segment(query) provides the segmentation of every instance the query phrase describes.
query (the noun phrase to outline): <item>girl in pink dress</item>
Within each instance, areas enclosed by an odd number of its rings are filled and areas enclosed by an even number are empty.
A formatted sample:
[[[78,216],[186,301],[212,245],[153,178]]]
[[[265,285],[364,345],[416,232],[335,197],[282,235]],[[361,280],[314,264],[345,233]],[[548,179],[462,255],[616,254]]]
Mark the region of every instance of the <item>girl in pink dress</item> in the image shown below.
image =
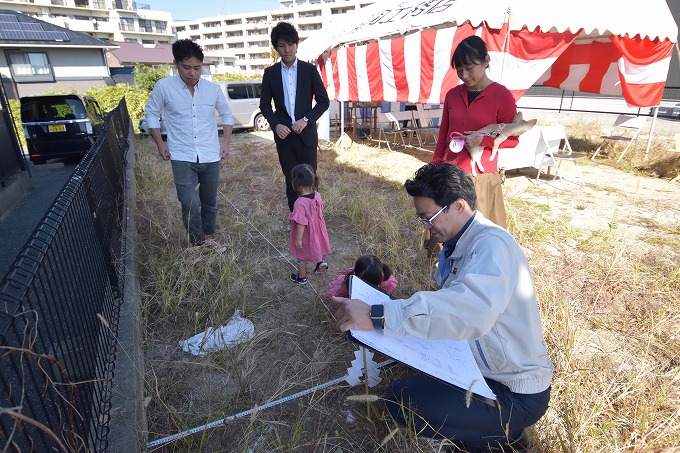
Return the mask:
[[[317,263],[314,272],[325,272],[329,267],[323,257],[331,252],[329,240],[323,212],[323,202],[321,196],[317,191],[318,185],[318,178],[310,164],[300,164],[293,167],[291,174],[292,186],[298,195],[289,218],[291,222],[291,229],[289,245],[289,252],[296,260],[298,272],[290,274],[290,280],[297,284],[302,285],[307,284],[307,276],[306,262]]]
[[[349,282],[351,275],[355,275],[364,281],[372,284],[380,288],[389,294],[395,289],[398,283],[391,270],[387,264],[381,262],[379,258],[373,255],[365,255],[360,257],[356,260],[354,268],[347,269],[338,273],[336,280],[329,282],[328,296],[349,297]]]

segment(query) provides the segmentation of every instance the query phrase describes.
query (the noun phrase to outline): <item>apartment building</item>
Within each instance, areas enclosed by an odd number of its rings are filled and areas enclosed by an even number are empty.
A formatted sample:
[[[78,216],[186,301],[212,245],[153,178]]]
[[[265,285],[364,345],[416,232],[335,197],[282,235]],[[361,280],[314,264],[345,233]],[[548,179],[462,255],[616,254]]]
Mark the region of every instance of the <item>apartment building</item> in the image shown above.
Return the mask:
[[[135,42],[143,44],[160,44],[173,42],[175,38],[171,25],[172,17],[169,12],[153,10],[148,5],[129,0],[0,0],[0,8],[24,13],[41,20],[68,29],[84,33],[96,38],[110,41]]]
[[[203,46],[205,55],[215,62],[215,73],[232,73],[259,74],[279,57],[270,45],[270,30],[280,21],[290,22],[298,28],[301,42],[313,31],[330,26],[339,16],[374,3],[370,0],[282,0],[280,9],[268,11],[223,15],[189,21],[175,22],[173,26],[178,39],[189,38]]]

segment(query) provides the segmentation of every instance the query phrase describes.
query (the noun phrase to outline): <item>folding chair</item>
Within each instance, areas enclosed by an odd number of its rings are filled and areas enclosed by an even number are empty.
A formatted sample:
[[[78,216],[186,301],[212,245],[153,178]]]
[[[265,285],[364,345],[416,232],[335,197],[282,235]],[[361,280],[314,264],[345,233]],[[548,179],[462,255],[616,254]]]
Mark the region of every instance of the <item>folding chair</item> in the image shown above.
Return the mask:
[[[422,104],[416,104],[416,111],[412,111],[413,115],[413,121],[414,125],[419,124],[419,126],[415,129],[417,134],[419,134],[419,142],[421,145],[428,144],[428,135],[432,135],[432,143],[436,144],[439,132],[439,127],[434,125],[429,113],[423,108]]]
[[[398,145],[397,141],[401,141],[401,144],[406,148],[406,143],[404,139],[405,134],[409,139],[409,145],[411,142],[414,131],[411,129],[402,128],[399,121],[390,111],[386,113],[378,113],[378,126],[379,130],[378,139],[378,145],[380,150],[382,142],[386,143],[388,150],[393,151],[391,144]]]
[[[612,127],[606,135],[599,136],[604,139],[591,158],[593,160],[607,141],[622,142],[628,142],[628,144],[616,162],[619,163],[624,156],[631,144],[634,143],[634,154],[637,146],[637,139],[640,132],[646,121],[646,117],[640,116],[633,116],[621,114],[616,119]]]
[[[576,161],[587,157],[586,154],[578,153],[573,152],[568,140],[564,126],[560,125],[554,126],[542,126],[540,142],[544,149],[542,159],[537,164],[538,170],[536,178],[538,184],[542,171],[542,167],[548,167],[548,171],[546,175],[550,176],[550,168],[555,167],[555,172],[551,181],[555,180],[559,177],[565,188],[564,181],[567,181],[560,172],[562,161],[569,161],[573,162],[575,168],[580,182],[575,183],[582,187],[585,186],[585,181]]]

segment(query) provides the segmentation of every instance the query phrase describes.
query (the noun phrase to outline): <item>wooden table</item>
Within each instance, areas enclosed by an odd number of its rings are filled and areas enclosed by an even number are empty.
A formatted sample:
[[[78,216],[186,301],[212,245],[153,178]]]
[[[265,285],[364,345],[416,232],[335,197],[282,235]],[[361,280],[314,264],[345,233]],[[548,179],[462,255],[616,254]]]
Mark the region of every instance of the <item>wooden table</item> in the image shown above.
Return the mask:
[[[350,131],[354,139],[370,139],[378,132],[377,121],[377,116],[378,110],[382,105],[381,103],[369,102],[348,102],[347,107],[347,116],[349,119]]]

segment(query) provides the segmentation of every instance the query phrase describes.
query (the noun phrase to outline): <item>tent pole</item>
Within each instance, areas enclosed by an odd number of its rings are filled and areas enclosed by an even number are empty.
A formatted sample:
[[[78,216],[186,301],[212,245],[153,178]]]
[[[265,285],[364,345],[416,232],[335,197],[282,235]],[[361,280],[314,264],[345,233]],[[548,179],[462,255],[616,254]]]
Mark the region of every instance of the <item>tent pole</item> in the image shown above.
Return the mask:
[[[344,102],[340,100],[340,111],[341,123],[340,132],[339,134],[340,138],[341,150],[345,151],[344,150],[344,143],[345,143],[343,135],[344,135],[345,125],[345,115]]]
[[[645,154],[644,160],[647,161],[652,139],[658,112],[658,110],[660,104],[654,108],[654,111],[652,123],[646,149]]]

